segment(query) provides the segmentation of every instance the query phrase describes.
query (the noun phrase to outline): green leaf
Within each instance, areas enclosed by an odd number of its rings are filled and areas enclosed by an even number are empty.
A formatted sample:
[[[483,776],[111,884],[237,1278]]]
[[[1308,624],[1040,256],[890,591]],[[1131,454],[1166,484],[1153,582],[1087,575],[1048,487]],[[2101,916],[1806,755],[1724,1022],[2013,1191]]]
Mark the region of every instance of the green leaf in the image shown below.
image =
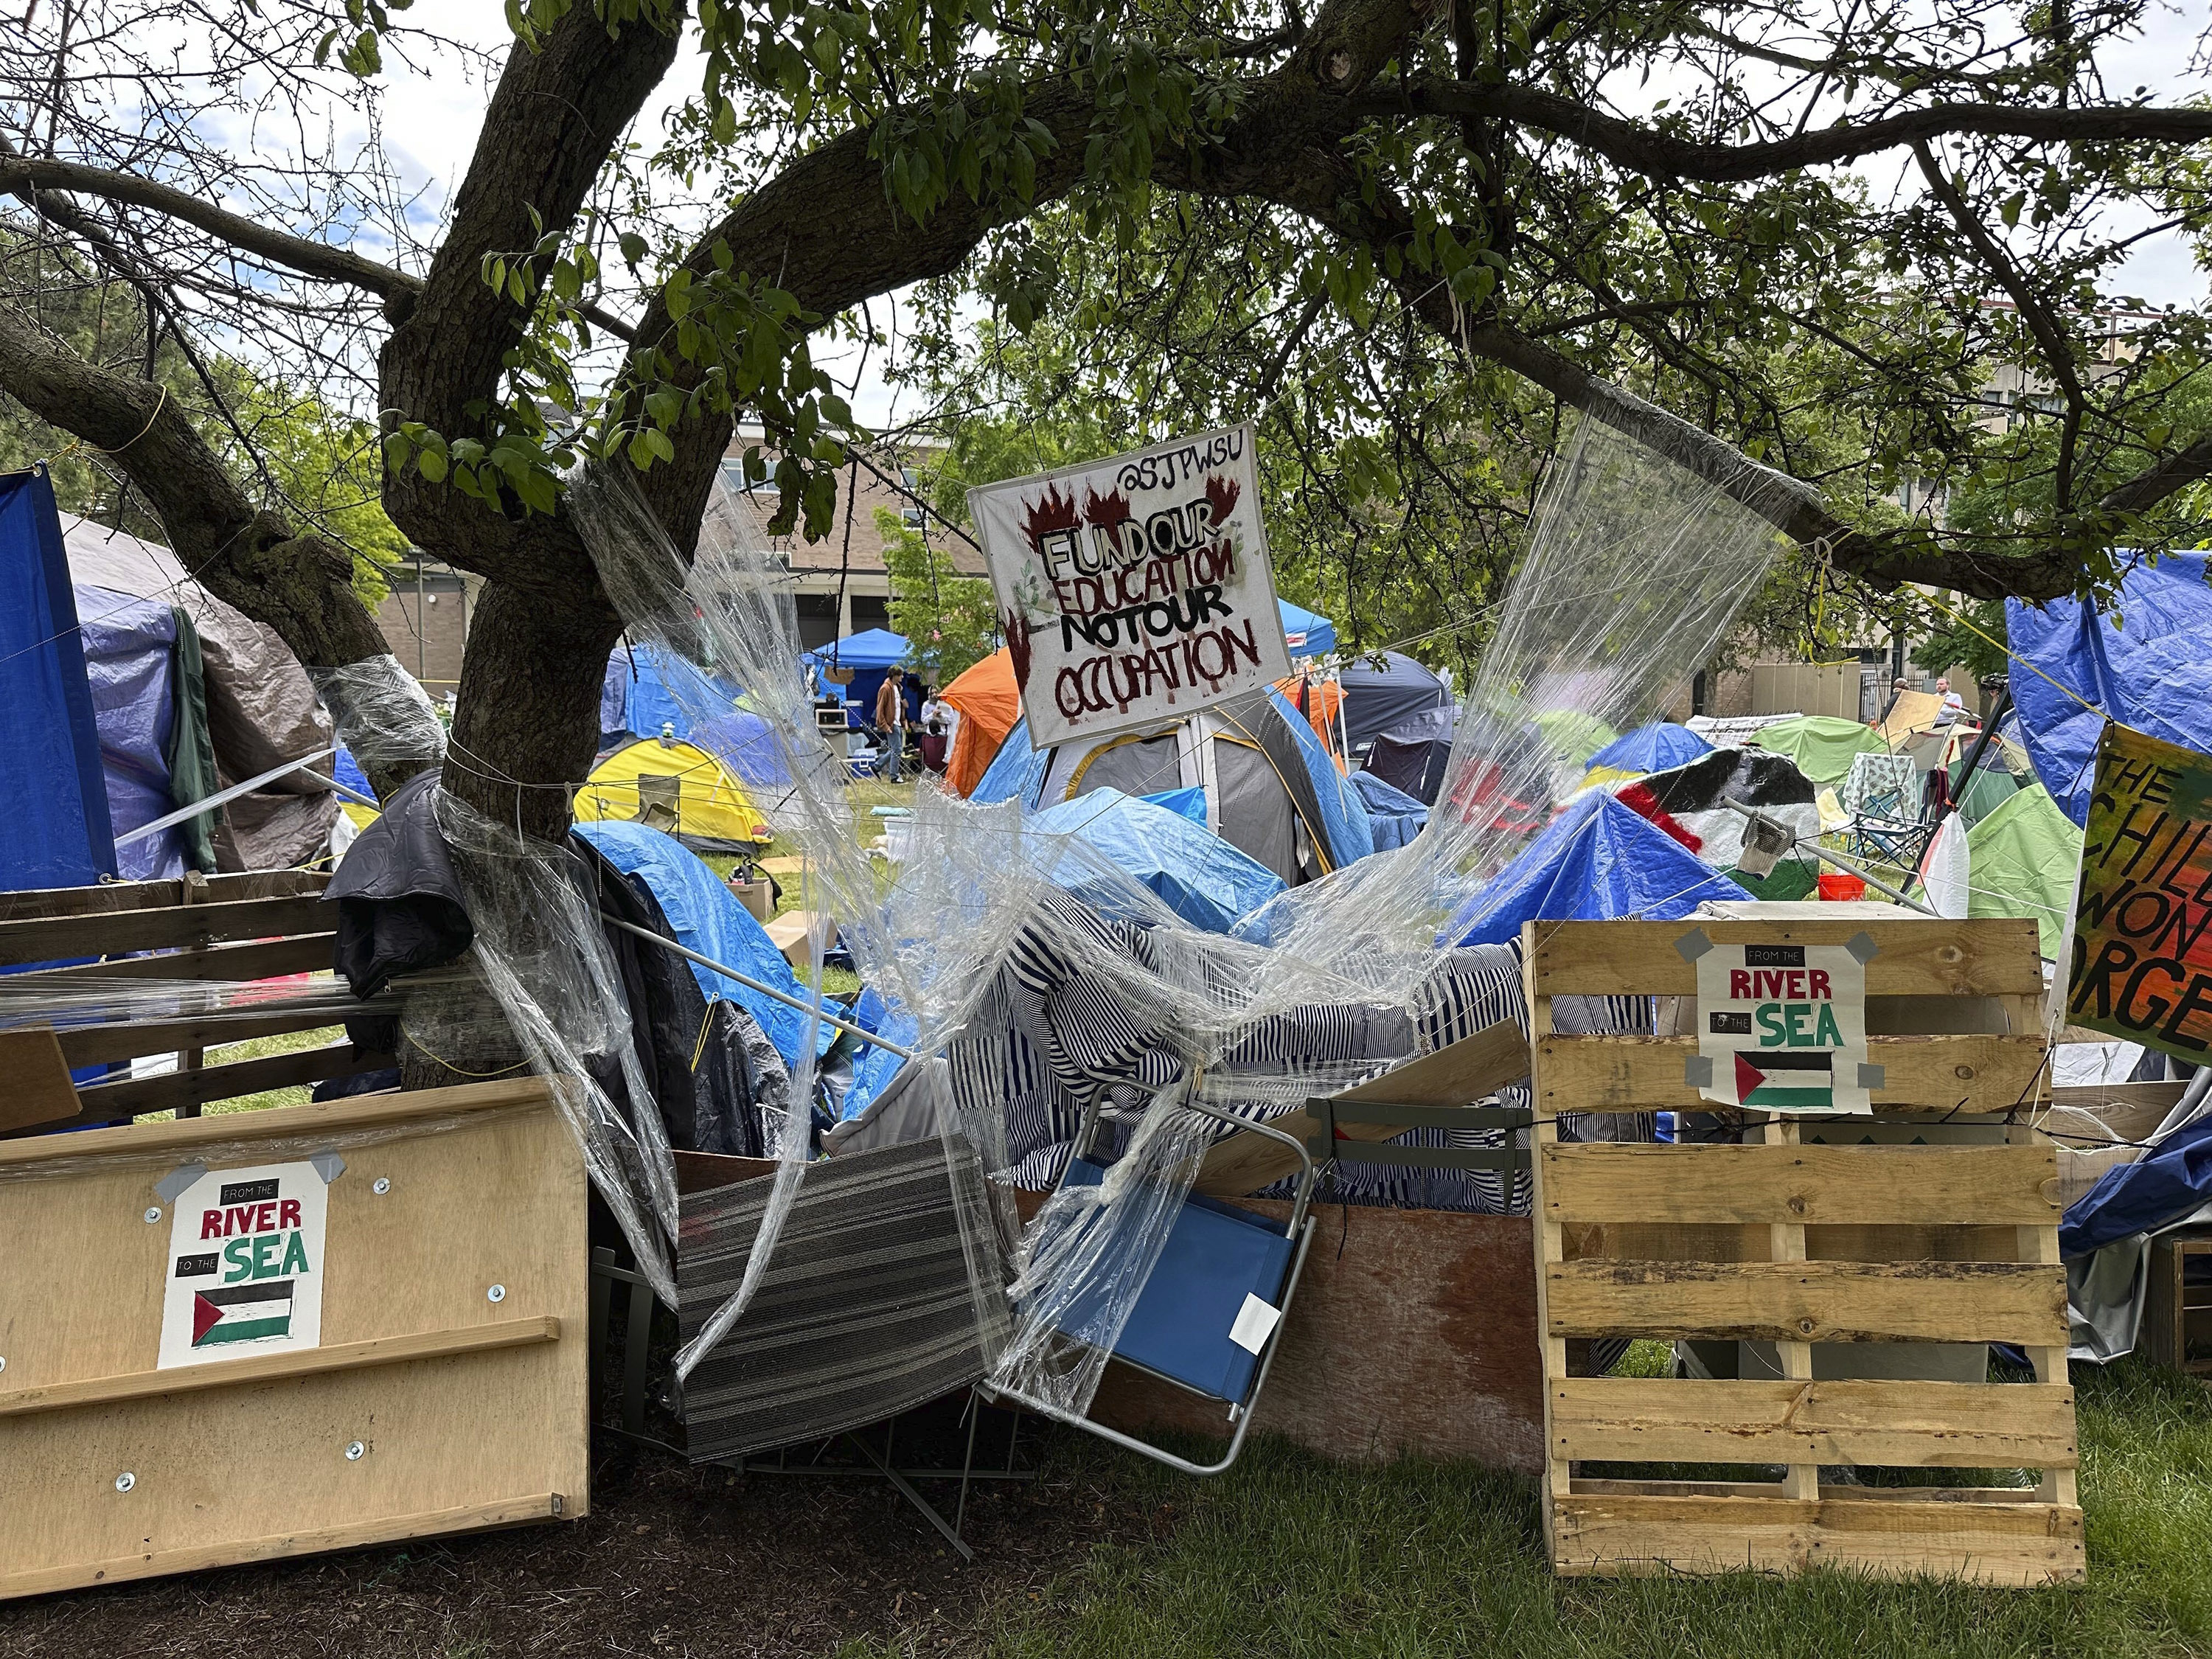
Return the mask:
[[[622,257],[627,264],[634,266],[643,261],[648,254],[649,246],[645,238],[635,233],[624,231],[617,238]]]
[[[416,463],[418,470],[425,479],[434,483],[444,481],[447,475],[448,465],[447,456],[438,450],[425,448],[416,456]]]

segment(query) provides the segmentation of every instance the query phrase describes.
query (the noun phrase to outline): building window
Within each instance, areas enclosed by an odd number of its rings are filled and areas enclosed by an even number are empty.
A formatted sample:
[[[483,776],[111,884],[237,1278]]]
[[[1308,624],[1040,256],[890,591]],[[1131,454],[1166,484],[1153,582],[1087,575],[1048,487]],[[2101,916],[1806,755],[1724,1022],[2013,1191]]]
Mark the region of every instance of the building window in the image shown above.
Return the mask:
[[[773,477],[749,484],[744,475],[744,465],[742,458],[726,457],[721,463],[722,477],[726,486],[735,493],[766,499],[771,502],[780,500],[780,489]]]
[[[916,470],[910,466],[902,466],[901,470],[902,479],[908,494],[902,509],[902,522],[905,528],[920,531],[926,527],[927,515],[919,498],[919,478]]]

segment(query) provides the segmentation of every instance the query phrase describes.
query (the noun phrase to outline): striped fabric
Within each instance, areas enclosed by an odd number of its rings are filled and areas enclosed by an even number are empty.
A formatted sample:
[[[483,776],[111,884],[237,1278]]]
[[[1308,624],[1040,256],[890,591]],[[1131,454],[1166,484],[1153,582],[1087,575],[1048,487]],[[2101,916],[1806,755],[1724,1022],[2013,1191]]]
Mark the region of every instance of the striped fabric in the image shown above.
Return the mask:
[[[880,1421],[981,1379],[1008,1334],[1001,1270],[970,1274],[967,1250],[995,1245],[963,1243],[963,1215],[970,1242],[991,1238],[981,1161],[965,1143],[933,1139],[830,1158],[809,1165],[764,1280],[750,1306],[694,1372],[684,1390],[684,1414],[692,1462],[711,1461],[784,1446]],[[681,1328],[687,1342],[738,1286],[773,1182],[763,1176],[682,1199],[678,1261]]]

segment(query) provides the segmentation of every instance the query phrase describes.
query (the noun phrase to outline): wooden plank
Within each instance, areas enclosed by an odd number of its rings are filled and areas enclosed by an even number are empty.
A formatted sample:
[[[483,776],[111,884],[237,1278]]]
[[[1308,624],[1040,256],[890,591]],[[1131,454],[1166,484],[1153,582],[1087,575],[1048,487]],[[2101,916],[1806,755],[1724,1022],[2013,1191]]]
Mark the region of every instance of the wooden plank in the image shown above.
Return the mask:
[[[1659,1224],[1609,1222],[1570,1224],[1564,1228],[1565,1260],[1604,1257],[1646,1261],[1756,1261],[1768,1260],[1768,1227],[1757,1224]],[[2014,1261],[2020,1259],[2017,1227],[1843,1225],[1808,1226],[1807,1255],[1814,1260],[1857,1261]]]
[[[1530,1073],[1529,1047],[1516,1022],[1504,1021],[1340,1093],[1335,1099],[1428,1108],[1464,1107]],[[1195,1189],[1209,1195],[1234,1199],[1297,1172],[1300,1160],[1288,1148],[1249,1131],[1237,1131],[1210,1147],[1202,1162]],[[1338,1139],[1369,1143],[1386,1141],[1404,1132],[1403,1125],[1339,1125]],[[1273,1121],[1273,1126],[1304,1141],[1315,1132],[1314,1117],[1302,1107]]]
[[[429,1358],[485,1352],[559,1340],[560,1319],[549,1316],[511,1320],[392,1338],[374,1338],[309,1350],[147,1371],[0,1392],[0,1416],[100,1404],[395,1364]]]
[[[259,1112],[88,1131],[59,1142],[49,1137],[0,1143],[0,1170],[64,1158],[88,1158],[111,1152],[155,1155],[173,1152],[191,1156],[234,1146],[249,1153],[255,1140],[340,1134],[391,1124],[532,1107],[550,1102],[552,1085],[542,1079],[524,1077],[392,1096],[306,1103]]]
[[[0,893],[0,922],[40,918],[104,915],[126,911],[173,907],[183,903],[183,881],[171,879],[138,882],[114,882],[76,888],[28,890]],[[319,895],[328,884],[328,873],[296,870],[229,873],[204,878],[208,900],[218,902]]]
[[[2030,1096],[2046,1052],[2039,1036],[1960,1035],[1870,1036],[1869,1058],[1885,1070],[1885,1085],[1870,1092],[1875,1108],[1918,1108],[1970,1114],[2008,1112]],[[1684,1061],[1697,1053],[1696,1037],[1594,1035],[1550,1037],[1541,1055],[1545,1081],[1536,1103],[1547,1112],[1714,1109],[1684,1078]]]
[[[1565,1459],[1624,1462],[1797,1462],[1914,1468],[2075,1468],[2078,1463],[2073,1391],[2067,1384],[1976,1384],[1914,1381],[1702,1381],[1610,1378],[1559,1378],[1549,1382],[1552,1455]]]
[[[1886,1501],[1833,1495],[1808,1501],[1767,1498],[1625,1495],[1575,1492],[1557,1499],[1557,1571],[1565,1575],[1753,1571],[1797,1574],[1814,1565],[1841,1566],[1886,1578],[1937,1575],[1979,1583],[2023,1586],[2077,1581],[2085,1575],[2081,1512],[2076,1508],[2033,1503]]]
[[[218,945],[209,948],[76,964],[8,977],[9,989],[33,988],[87,979],[172,979],[196,981],[242,981],[331,970],[335,953],[334,932],[276,939]]]
[[[63,1054],[73,1067],[191,1048],[204,1048],[338,1024],[345,1020],[390,1016],[399,1012],[400,999],[388,996],[359,1003],[334,1004],[324,996],[302,1005],[276,999],[181,1019],[122,1020],[63,1029],[58,1033]]]
[[[66,1122],[95,1124],[306,1084],[395,1065],[392,1056],[361,1051],[343,1041],[325,1047],[84,1088],[78,1091],[80,1111]]]
[[[1536,994],[1695,994],[1695,967],[1675,950],[1676,942],[1700,927],[1715,943],[1793,943],[1842,945],[1863,931],[1873,936],[1879,952],[1866,966],[1869,995],[2040,996],[2043,988],[2033,921],[2009,918],[1949,921],[1919,918],[1894,921],[1605,921],[1547,924],[1528,963]]]
[[[185,903],[163,908],[128,910],[105,915],[0,921],[0,965],[251,940],[331,931],[335,927],[335,908],[317,896]]]
[[[2067,1335],[2064,1273],[2057,1265],[1973,1262],[1662,1262],[1583,1260],[1554,1263],[1545,1271],[1549,1334],[1557,1339],[1626,1334],[1665,1339],[1728,1339],[1816,1342],[1896,1340],[2015,1343],[2026,1346],[2064,1343]]]
[[[424,1538],[499,1528],[573,1516],[580,1513],[561,1493],[545,1493],[485,1503],[465,1504],[390,1519],[317,1528],[220,1544],[156,1551],[78,1565],[0,1574],[0,1599],[33,1595],[94,1585]]]
[[[2056,1226],[2059,1218],[2056,1152],[2049,1146],[1779,1146],[1746,1145],[1679,1146],[1626,1143],[1553,1146],[1543,1149],[1545,1214],[1562,1223],[1975,1225]]]
[[[2154,1127],[2158,1118],[2176,1106],[2189,1085],[2188,1080],[2172,1080],[2053,1086],[2047,1092],[2049,1103],[2054,1107],[2071,1107],[2103,1115],[2109,1109],[2121,1109],[2153,1114],[2151,1127]]]
[[[1544,1401],[1547,1466],[1540,1490],[1540,1515],[1548,1556],[1557,1561],[1554,1504],[1570,1490],[1571,1468],[1567,1462],[1549,1455],[1551,1403],[1548,1383],[1568,1374],[1565,1341],[1552,1333],[1548,1275],[1561,1262],[1564,1250],[1562,1228],[1543,1213],[1541,1177],[1532,1174],[1534,1234],[1538,1325],[1542,1372],[1547,1386]],[[1532,1086],[1541,1080],[1541,1064],[1534,1053],[1554,1033],[1550,997],[1540,994],[1530,966],[1538,934],[1534,921],[1523,923],[1522,936],[1523,997],[1531,1018]],[[1532,1163],[1557,1141],[1557,1117],[1551,1113],[1539,1112],[1531,1132]]]
[[[4,1093],[0,1093],[0,1134],[52,1124],[70,1118],[78,1109],[77,1096],[57,1036],[50,1028],[38,1027],[0,1031],[0,1076],[8,1079]]]

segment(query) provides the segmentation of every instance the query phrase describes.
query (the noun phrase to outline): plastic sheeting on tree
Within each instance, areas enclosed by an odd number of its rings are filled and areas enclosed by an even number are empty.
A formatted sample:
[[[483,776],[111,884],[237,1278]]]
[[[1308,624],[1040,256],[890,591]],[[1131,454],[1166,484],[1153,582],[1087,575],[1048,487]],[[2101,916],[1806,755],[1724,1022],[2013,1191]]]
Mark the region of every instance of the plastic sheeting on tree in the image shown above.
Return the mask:
[[[1180,811],[1103,787],[1033,815],[1027,827],[1038,834],[1077,836],[1096,848],[1112,863],[1158,896],[1173,913],[1193,926],[1212,933],[1229,933],[1238,921],[1285,890],[1281,878]]]

